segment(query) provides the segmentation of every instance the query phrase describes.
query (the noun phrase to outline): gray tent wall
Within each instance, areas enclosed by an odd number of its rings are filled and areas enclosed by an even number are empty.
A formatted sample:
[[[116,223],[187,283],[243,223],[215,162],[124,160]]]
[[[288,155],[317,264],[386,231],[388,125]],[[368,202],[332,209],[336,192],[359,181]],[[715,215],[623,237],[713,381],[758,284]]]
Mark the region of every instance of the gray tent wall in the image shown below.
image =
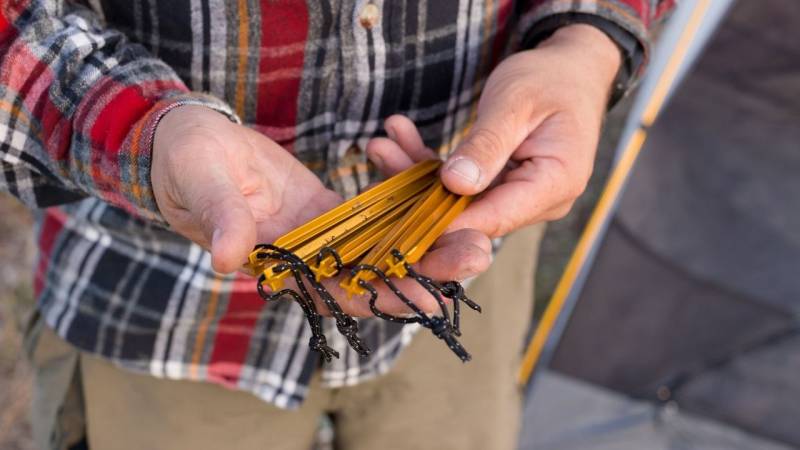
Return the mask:
[[[535,383],[522,448],[651,448],[775,448],[800,444],[800,431],[795,423],[800,415],[800,330],[797,320],[800,302],[800,110],[800,3],[789,0],[737,3],[651,133],[616,214],[596,251],[595,262],[572,289],[577,301],[562,333],[557,328],[550,341],[554,351],[550,367]],[[571,420],[552,423],[559,414]]]
[[[663,29],[653,50],[646,75],[642,80],[637,89],[636,97],[630,109],[628,118],[619,141],[624,144],[632,137],[635,131],[641,124],[641,118],[664,72],[693,12],[702,6],[699,0],[684,0],[679,2]],[[691,37],[691,42],[679,65],[676,75],[667,92],[669,98],[688,72],[730,8],[734,0],[711,0],[703,14],[702,24]],[[619,145],[616,150],[617,160],[624,149],[624,145]]]

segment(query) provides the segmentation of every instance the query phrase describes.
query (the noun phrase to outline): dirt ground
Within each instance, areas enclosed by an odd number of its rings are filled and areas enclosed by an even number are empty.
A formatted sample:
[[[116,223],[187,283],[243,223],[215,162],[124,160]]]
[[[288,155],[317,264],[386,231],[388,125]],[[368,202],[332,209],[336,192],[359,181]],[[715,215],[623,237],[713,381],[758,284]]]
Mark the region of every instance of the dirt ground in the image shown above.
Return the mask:
[[[27,450],[35,448],[31,440],[27,415],[30,398],[30,372],[22,354],[22,340],[20,331],[31,308],[32,297],[31,292],[32,270],[34,251],[31,230],[32,221],[29,213],[20,203],[4,193],[0,193],[0,275],[0,406],[0,450]]]

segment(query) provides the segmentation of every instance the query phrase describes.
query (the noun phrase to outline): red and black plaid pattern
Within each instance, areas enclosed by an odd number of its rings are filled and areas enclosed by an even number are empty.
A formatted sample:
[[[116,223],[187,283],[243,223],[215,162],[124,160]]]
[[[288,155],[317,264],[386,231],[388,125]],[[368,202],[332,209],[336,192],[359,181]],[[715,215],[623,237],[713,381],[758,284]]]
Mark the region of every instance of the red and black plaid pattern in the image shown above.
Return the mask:
[[[418,124],[428,145],[448,152],[472,118],[485,77],[505,53],[520,49],[522,38],[547,17],[574,12],[593,14],[616,25],[644,44],[649,23],[669,2],[639,0],[569,1],[452,0],[370,1],[381,14],[375,23],[359,19],[367,0],[276,1],[272,0],[98,0],[82,2],[26,0],[0,3],[0,186],[34,208],[44,208],[38,222],[40,253],[35,282],[41,313],[58,334],[79,348],[111,360],[123,367],[160,377],[211,381],[244,390],[282,407],[297,407],[304,397],[310,377],[319,364],[317,355],[307,349],[309,334],[300,309],[292,303],[265,305],[255,292],[253,280],[240,276],[221,276],[212,272],[207,252],[162,227],[149,180],[151,140],[157,121],[173,106],[189,103],[206,105],[259,130],[285,147],[340,193],[351,197],[375,179],[362,150],[369,138],[383,133],[382,118],[394,113],[405,113]],[[343,358],[323,367],[323,382],[330,387],[353,384],[387,371],[398,353],[410,340],[416,328],[363,319],[361,327],[367,345],[376,351],[362,359],[327,325],[332,345]]]

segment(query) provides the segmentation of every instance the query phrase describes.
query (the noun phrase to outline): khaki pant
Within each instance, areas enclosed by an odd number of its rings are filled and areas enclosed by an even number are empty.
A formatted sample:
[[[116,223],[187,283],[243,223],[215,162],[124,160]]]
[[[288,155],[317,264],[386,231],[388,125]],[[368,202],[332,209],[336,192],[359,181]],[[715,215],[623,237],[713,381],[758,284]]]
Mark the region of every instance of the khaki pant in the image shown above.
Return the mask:
[[[129,373],[93,356],[79,354],[77,362],[89,444],[92,449],[310,449],[320,414],[329,412],[334,418],[337,447],[343,449],[459,449],[502,450],[515,448],[521,412],[521,391],[515,381],[523,340],[532,312],[534,262],[543,227],[537,226],[516,233],[507,239],[490,270],[469,286],[469,295],[483,305],[484,313],[479,315],[467,310],[462,317],[464,333],[462,342],[473,355],[471,363],[463,364],[438,340],[423,329],[400,357],[396,366],[389,374],[356,386],[333,389],[321,388],[316,377],[312,382],[308,399],[298,411],[283,411],[247,393],[234,391],[206,383],[165,380]],[[34,417],[36,434],[72,436],[70,432],[47,430],[48,426],[61,426],[65,417],[55,418],[53,412],[66,409],[59,405],[48,417]],[[38,390],[47,390],[45,364],[35,358],[38,347],[33,357],[37,368]],[[54,342],[60,341],[48,329],[40,340]],[[40,406],[37,410],[47,412],[48,408]]]

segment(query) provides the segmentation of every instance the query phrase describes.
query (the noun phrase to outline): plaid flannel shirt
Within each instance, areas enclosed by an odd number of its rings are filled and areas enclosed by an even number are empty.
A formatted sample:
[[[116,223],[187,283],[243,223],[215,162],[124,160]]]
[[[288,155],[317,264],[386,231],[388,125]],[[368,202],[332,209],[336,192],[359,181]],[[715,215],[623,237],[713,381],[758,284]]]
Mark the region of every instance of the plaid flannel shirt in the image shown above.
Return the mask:
[[[295,0],[92,0],[79,3],[60,0],[0,1],[0,187],[38,211],[39,259],[34,279],[39,310],[48,324],[75,347],[107,359],[124,368],[159,377],[210,381],[250,392],[281,407],[294,408],[303,400],[312,373],[319,367],[319,356],[306,347],[310,335],[299,307],[289,302],[266,305],[256,294],[254,280],[240,275],[222,276],[213,272],[207,252],[163,227],[150,184],[150,154],[155,125],[166,112],[179,104],[207,105],[266,134],[289,151],[345,197],[351,197],[376,178],[362,150],[369,138],[383,133],[382,117],[403,112],[418,124],[427,145],[447,151],[472,117],[484,80],[503,55],[534,45],[559,25],[588,19],[616,30],[608,35],[625,36],[644,52],[649,23],[669,6],[669,1],[627,0],[445,0],[326,0],[311,2]],[[366,344],[375,351],[362,359],[326,323],[326,333],[342,358],[322,367],[322,382],[328,386],[350,385],[387,371],[415,329],[366,318],[360,325]]]

